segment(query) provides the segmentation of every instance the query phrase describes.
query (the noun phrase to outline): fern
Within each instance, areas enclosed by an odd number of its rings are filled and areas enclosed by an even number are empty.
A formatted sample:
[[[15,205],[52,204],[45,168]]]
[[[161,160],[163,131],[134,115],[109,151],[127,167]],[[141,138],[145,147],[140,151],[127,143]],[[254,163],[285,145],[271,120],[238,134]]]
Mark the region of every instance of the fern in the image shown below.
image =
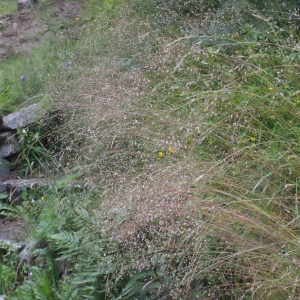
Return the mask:
[[[155,289],[159,289],[160,285],[157,281],[156,283],[155,280],[156,274],[152,271],[144,271],[136,274],[130,278],[130,279],[124,288],[122,293],[118,296],[117,300],[126,299],[132,299],[132,297],[137,297],[140,299],[146,297],[150,291],[153,296]]]
[[[57,234],[53,234],[49,235],[49,238],[54,240],[56,242],[61,246],[62,245],[68,245],[76,243],[79,243],[79,240],[80,238],[77,232],[73,232],[61,231],[61,232]]]
[[[89,213],[86,209],[82,208],[75,208],[75,212],[77,213],[79,217],[86,221],[90,222],[90,217]]]

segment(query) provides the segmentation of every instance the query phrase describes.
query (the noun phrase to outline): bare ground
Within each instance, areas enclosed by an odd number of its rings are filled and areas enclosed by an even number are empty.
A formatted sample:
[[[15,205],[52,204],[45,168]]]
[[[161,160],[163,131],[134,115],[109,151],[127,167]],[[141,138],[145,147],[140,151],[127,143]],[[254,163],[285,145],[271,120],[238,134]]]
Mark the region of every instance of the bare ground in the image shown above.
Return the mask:
[[[39,44],[42,38],[47,35],[59,33],[67,29],[64,25],[67,21],[73,21],[75,30],[78,23],[76,20],[80,19],[80,10],[84,5],[83,1],[69,2],[62,0],[53,0],[48,3],[41,6],[28,9],[10,14],[0,16],[0,60],[5,59],[12,55],[18,55],[29,51]]]

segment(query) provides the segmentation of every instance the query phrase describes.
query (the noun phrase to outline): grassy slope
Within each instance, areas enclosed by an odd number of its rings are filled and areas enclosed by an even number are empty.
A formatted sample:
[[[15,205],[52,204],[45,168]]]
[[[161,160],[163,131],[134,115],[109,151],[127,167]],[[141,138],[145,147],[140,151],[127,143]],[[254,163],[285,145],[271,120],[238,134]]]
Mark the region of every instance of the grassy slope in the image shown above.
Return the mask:
[[[32,10],[18,13],[16,2],[11,0],[7,0],[0,4],[0,16],[3,15],[3,19],[1,25],[1,33],[8,27],[12,25],[9,16],[4,15],[8,13],[16,13],[11,17],[16,19],[18,30],[12,30],[12,35],[10,45],[2,45],[8,58],[0,60],[0,115],[6,115],[15,110],[20,106],[42,101],[45,94],[45,89],[50,85],[49,76],[65,65],[69,60],[69,54],[81,33],[85,19],[75,19],[75,9],[72,11],[63,7],[63,4],[55,6],[53,3],[45,1],[39,1],[39,4],[35,4]],[[23,74],[25,77],[25,81],[19,80]],[[59,9],[60,8],[58,15],[55,11],[55,8]],[[17,43],[24,45],[18,48]],[[73,1],[75,4],[81,1]]]
[[[90,6],[94,13],[98,9],[94,24],[88,24],[86,33],[70,54],[73,69],[59,68],[49,79],[51,86],[48,91],[48,97],[60,105],[76,108],[61,133],[65,146],[59,156],[66,173],[77,174],[85,181],[100,186],[92,193],[77,193],[55,189],[44,191],[43,200],[25,202],[23,211],[32,224],[32,234],[36,240],[45,242],[47,247],[39,251],[39,257],[47,265],[46,269],[32,267],[34,281],[26,281],[10,295],[11,299],[56,299],[188,299],[299,299],[299,253],[298,247],[299,231],[298,184],[299,171],[298,54],[298,39],[292,26],[279,27],[276,23],[266,19],[260,28],[244,25],[238,33],[220,39],[212,37],[203,39],[193,33],[200,23],[210,16],[210,11],[201,11],[202,21],[197,14],[197,5],[190,7],[190,14],[168,7],[137,1],[124,4],[115,9],[105,0],[103,5]],[[68,274],[62,278],[58,277],[61,270]]]

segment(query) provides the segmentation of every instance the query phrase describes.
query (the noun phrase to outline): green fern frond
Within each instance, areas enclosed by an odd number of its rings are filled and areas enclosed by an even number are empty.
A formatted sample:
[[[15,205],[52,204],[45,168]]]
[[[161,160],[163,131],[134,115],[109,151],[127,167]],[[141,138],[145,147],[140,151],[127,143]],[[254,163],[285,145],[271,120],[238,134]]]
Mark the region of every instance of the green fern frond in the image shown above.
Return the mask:
[[[73,232],[61,231],[60,233],[56,234],[51,234],[49,237],[59,244],[63,244],[72,243],[72,244],[79,243],[79,238],[80,240],[79,234],[78,236],[77,232]]]
[[[75,212],[79,215],[78,216],[85,220],[90,221],[90,217],[89,213],[86,209],[82,208],[75,208]]]
[[[148,288],[144,292],[149,291],[154,292],[153,288],[154,289],[160,286],[159,284],[154,282],[154,280],[156,276],[155,272],[151,271],[145,271],[138,273],[131,277],[131,278],[124,288],[122,293],[121,293],[117,299],[119,300],[124,299],[132,299],[133,296],[136,296],[143,293],[143,286]]]

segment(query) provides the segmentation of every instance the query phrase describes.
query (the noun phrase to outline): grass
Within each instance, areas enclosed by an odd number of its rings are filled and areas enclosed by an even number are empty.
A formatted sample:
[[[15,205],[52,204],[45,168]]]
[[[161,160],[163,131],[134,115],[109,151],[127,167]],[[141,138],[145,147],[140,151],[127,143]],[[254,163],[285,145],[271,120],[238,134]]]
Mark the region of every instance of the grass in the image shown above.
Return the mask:
[[[12,13],[16,11],[17,11],[17,2],[12,0],[3,0],[2,2],[1,0],[0,9],[0,15],[2,15]]]
[[[299,84],[296,75],[298,71],[298,36],[292,24],[281,25],[266,18],[262,26],[243,26],[237,34],[229,34],[223,38],[193,34],[197,28],[193,18],[198,18],[198,7],[195,1],[188,9],[136,1],[114,3],[106,1],[102,8],[97,1],[91,2],[90,12],[96,4],[97,14],[86,29],[86,33],[67,55],[72,63],[72,74],[65,68],[57,68],[48,76],[49,86],[44,91],[50,101],[71,110],[65,123],[60,129],[62,147],[59,153],[53,153],[65,174],[75,174],[87,185],[96,186],[92,191],[71,190],[63,186],[54,186],[29,196],[23,205],[23,213],[32,228],[30,236],[37,244],[35,252],[37,260],[28,271],[33,273],[33,280],[23,280],[15,290],[7,289],[8,299],[201,299],[299,299],[299,218],[298,195],[299,160]],[[212,7],[201,14],[203,25],[216,7]]]
[[[17,109],[22,105],[42,101],[49,84],[49,76],[55,73],[57,69],[65,67],[67,62],[69,62],[69,55],[80,34],[81,28],[76,20],[65,19],[61,18],[54,18],[55,13],[51,5],[41,1],[38,5],[37,9],[43,10],[43,14],[38,10],[32,15],[32,19],[37,18],[37,25],[42,25],[47,28],[47,33],[43,34],[38,31],[34,34],[34,39],[38,38],[40,42],[38,46],[34,46],[35,42],[32,36],[22,36],[29,42],[23,47],[27,50],[17,54],[13,51],[9,52],[7,58],[0,61],[0,104],[1,114],[5,115]],[[24,76],[25,80],[21,80],[21,76]]]
[[[16,12],[18,9],[18,1],[10,0],[2,0],[0,4],[0,16],[3,15],[10,14]],[[42,5],[47,1],[43,0],[40,0],[39,2],[38,0],[38,4],[34,3],[34,1],[31,2],[33,7],[37,7]]]

